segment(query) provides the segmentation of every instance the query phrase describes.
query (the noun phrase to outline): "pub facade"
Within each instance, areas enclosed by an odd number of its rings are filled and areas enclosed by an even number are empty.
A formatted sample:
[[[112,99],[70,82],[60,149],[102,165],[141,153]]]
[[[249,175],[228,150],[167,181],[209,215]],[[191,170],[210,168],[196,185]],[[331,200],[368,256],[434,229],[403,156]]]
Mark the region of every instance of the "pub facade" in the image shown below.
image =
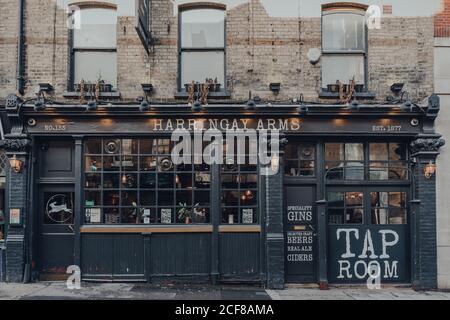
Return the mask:
[[[433,126],[441,105],[433,90],[433,8],[403,15],[402,1],[393,1],[393,7],[352,2],[288,1],[285,9],[256,0],[207,2],[158,0],[144,1],[47,1],[55,18],[37,27],[31,17],[50,14],[30,1],[21,0],[19,7],[11,6],[11,16],[17,15],[17,24],[7,26],[17,38],[15,70],[9,79],[6,66],[0,84],[3,97],[1,111],[3,138],[0,145],[8,158],[0,242],[5,280],[11,282],[63,279],[78,269],[83,281],[154,282],[168,280],[255,283],[271,288],[281,288],[290,283],[315,283],[325,289],[330,284],[348,284],[373,282],[407,284],[419,289],[436,288],[436,158],[445,142]],[[185,141],[181,163],[173,158],[180,145],[180,131],[193,138],[192,143]],[[262,145],[269,146],[265,153],[255,152]]]

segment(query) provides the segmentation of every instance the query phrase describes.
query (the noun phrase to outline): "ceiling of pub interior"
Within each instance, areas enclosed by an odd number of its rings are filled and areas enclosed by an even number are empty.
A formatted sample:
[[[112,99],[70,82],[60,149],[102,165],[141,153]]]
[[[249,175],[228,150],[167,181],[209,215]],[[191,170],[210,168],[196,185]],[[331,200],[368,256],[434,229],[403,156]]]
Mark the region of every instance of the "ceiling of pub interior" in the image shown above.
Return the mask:
[[[339,2],[341,1],[321,0],[221,0],[223,1],[215,0],[204,1],[194,0],[164,0],[172,2],[174,6],[174,13],[177,13],[177,6],[184,3],[213,2],[226,4],[229,9],[252,2],[260,2],[266,10],[268,15],[272,17],[320,17],[321,13],[321,5],[325,3]],[[440,11],[443,5],[442,0],[368,0],[348,1],[344,2],[352,2],[370,5],[376,5],[380,6],[387,5],[392,5],[392,16],[401,16],[405,17],[422,16],[430,16]],[[116,4],[119,16],[134,16],[135,12],[135,0],[109,0],[96,2],[106,2]],[[95,2],[91,0],[54,0],[63,6],[72,3]]]

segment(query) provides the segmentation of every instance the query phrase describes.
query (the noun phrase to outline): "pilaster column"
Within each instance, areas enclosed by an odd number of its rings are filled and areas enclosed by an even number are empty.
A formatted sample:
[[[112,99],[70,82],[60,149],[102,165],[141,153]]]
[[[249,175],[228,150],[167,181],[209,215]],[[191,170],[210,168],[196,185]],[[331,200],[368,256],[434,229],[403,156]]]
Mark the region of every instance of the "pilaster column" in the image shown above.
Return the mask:
[[[15,170],[9,166],[7,172],[7,189],[6,207],[9,211],[5,212],[7,233],[6,242],[6,282],[22,282],[23,280],[26,261],[27,248],[26,243],[26,228],[31,226],[31,221],[29,221],[28,208],[28,185],[29,155],[28,151],[30,144],[30,140],[24,139],[7,138],[4,140],[0,141],[0,148],[4,148],[9,160],[13,159],[22,165],[20,169]]]
[[[413,227],[413,279],[413,287],[418,290],[433,289],[437,287],[437,246],[436,211],[436,184],[435,175],[427,177],[423,172],[428,165],[436,163],[436,158],[439,154],[439,150],[445,143],[440,135],[432,134],[421,134],[410,146],[413,160],[415,161],[414,171],[415,179],[415,188],[416,198],[413,204],[413,213],[411,218]]]
[[[273,174],[269,174],[265,177],[266,221],[266,259],[267,287],[270,289],[283,289],[285,280],[284,226],[283,207],[284,199],[284,187],[283,183],[284,173],[284,148],[287,143],[287,139],[281,138],[279,142],[279,154],[274,156],[278,157],[278,171]],[[266,169],[270,172],[272,169],[270,164]]]

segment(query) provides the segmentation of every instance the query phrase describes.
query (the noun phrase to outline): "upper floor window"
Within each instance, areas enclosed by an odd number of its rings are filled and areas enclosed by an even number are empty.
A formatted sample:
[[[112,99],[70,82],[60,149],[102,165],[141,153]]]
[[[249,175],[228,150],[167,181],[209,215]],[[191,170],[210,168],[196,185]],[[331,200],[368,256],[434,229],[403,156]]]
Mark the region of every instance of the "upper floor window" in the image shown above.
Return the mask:
[[[116,33],[117,15],[116,10],[107,8],[98,8],[86,7],[81,10],[79,15],[75,15],[75,25],[80,27],[73,30],[72,65],[73,72],[72,77],[74,84],[79,84],[83,79],[86,84],[96,84],[98,81],[101,84],[116,86],[117,82],[117,48]]]
[[[365,6],[359,5],[346,6],[337,4],[323,5],[322,24],[322,89],[329,91],[338,91],[337,81],[343,84],[349,84],[351,80],[355,80],[356,84],[355,88],[356,92],[366,90],[366,63],[367,53],[366,38],[365,15]]]
[[[180,66],[180,89],[193,82],[205,83],[212,80],[220,88],[225,89],[225,7],[199,7],[193,3],[188,6],[180,7]]]

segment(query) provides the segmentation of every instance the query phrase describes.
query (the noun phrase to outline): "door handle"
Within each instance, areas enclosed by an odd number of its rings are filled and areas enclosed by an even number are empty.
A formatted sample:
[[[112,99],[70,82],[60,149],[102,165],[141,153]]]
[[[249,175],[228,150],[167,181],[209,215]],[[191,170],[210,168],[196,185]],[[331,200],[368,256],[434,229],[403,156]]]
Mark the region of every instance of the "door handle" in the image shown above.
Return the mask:
[[[68,226],[71,231],[74,232],[74,229],[72,225],[70,225]]]

